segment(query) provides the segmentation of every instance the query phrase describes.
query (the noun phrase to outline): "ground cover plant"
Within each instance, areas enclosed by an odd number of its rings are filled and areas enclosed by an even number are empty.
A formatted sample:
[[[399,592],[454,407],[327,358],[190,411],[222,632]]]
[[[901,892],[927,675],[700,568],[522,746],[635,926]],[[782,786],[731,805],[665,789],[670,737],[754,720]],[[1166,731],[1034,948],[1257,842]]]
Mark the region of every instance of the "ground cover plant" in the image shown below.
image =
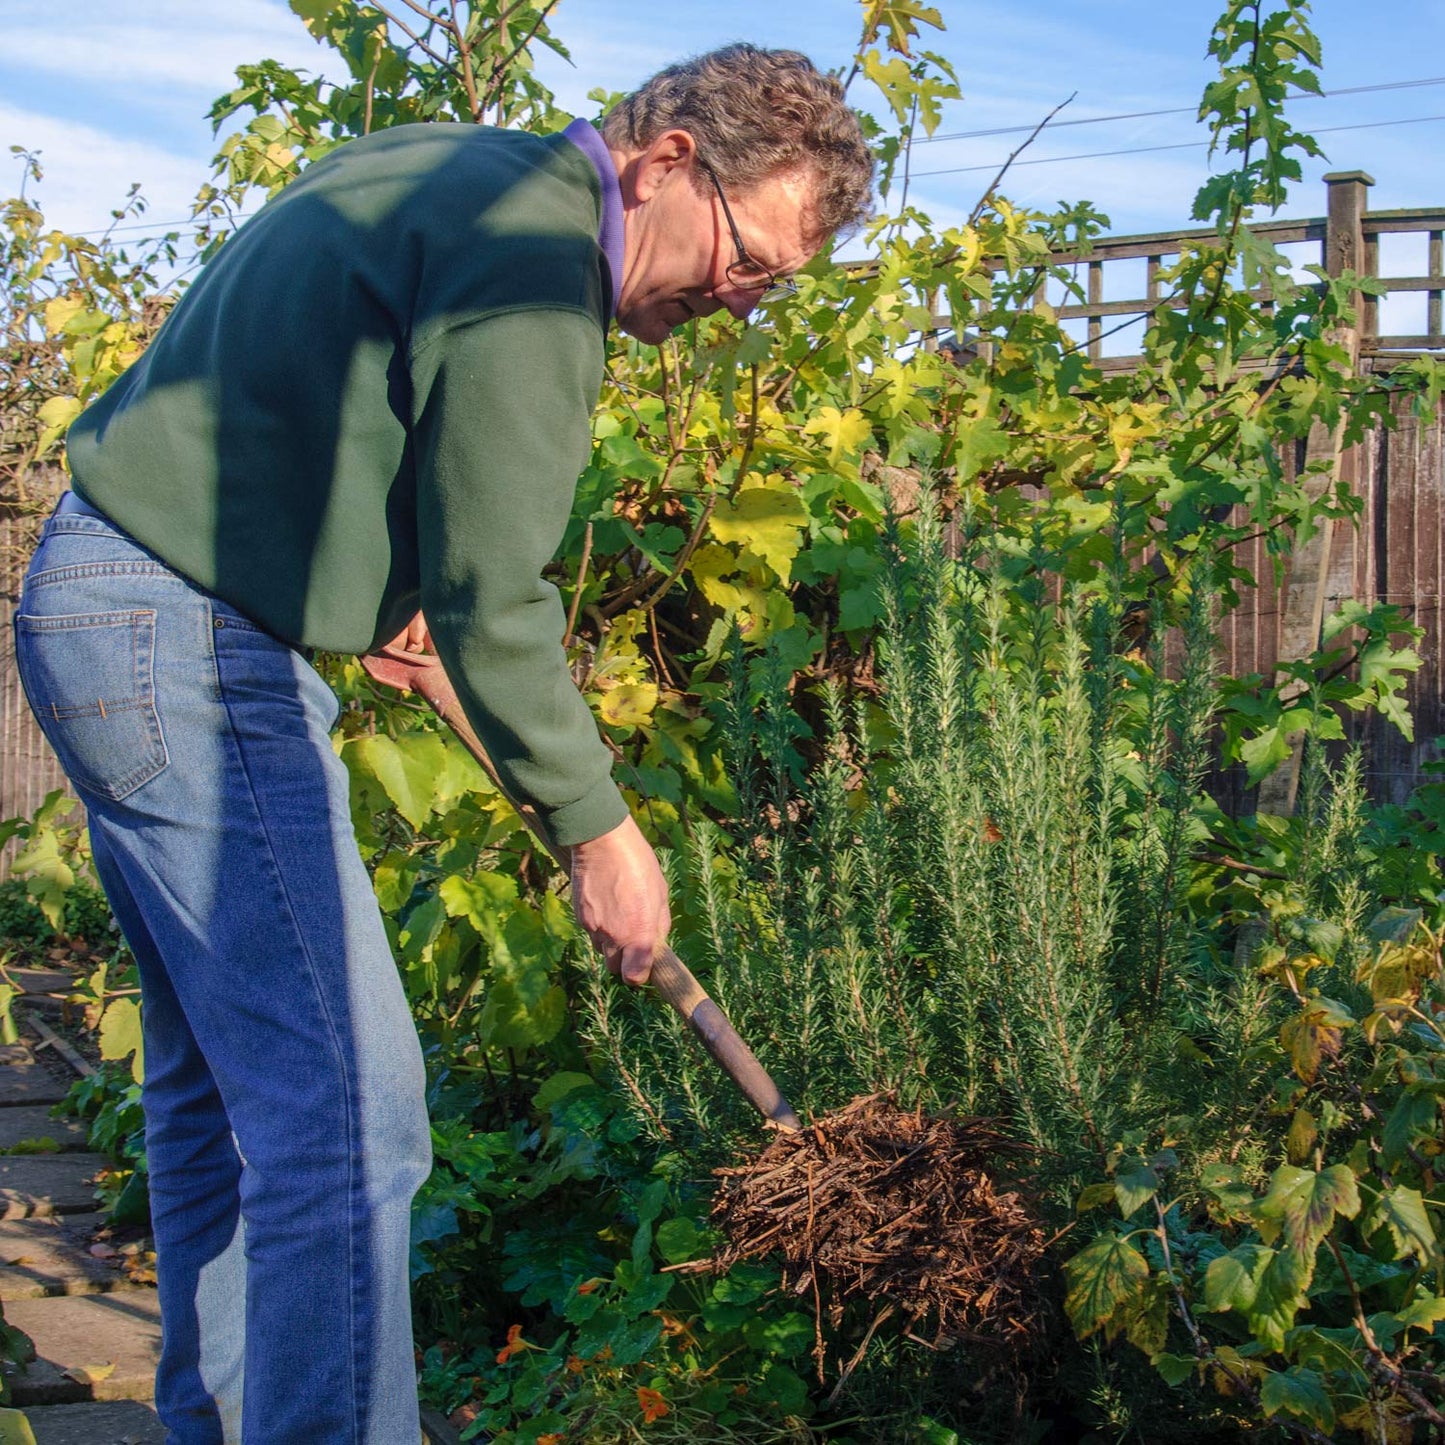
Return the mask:
[[[807,1116],[880,1092],[931,1117],[984,1118],[1011,1146],[992,1161],[1001,1192],[1018,1191],[1053,1243],[1036,1286],[1051,1315],[1029,1351],[974,1338],[940,1351],[872,1296],[823,1301],[767,1254],[713,1273],[715,1166],[747,1167],[762,1143],[756,1124],[666,1013],[602,979],[580,945],[553,865],[468,755],[417,703],[376,689],[352,660],[323,662],[344,704],[337,745],[353,777],[353,814],[425,1047],[437,1166],[413,1213],[415,1308],[423,1393],[470,1438],[552,1442],[652,1439],[897,1441],[1278,1436],[1407,1440],[1439,1425],[1439,979],[1441,786],[1402,809],[1369,806],[1349,757],[1332,756],[1347,711],[1376,710],[1409,727],[1398,698],[1412,636],[1398,609],[1352,603],[1289,679],[1218,678],[1211,639],[1244,584],[1233,546],[1259,532],[1277,559],[1320,521],[1358,510],[1349,490],[1286,469],[1280,452],[1321,424],[1357,436],[1411,396],[1433,415],[1441,371],[1426,361],[1358,375],[1335,336],[1360,282],[1318,274],[1302,286],[1248,220],[1279,203],[1313,141],[1288,124],[1284,95],[1319,86],[1306,4],[1230,1],[1208,40],[1220,72],[1202,100],[1221,161],[1195,212],[1216,233],[1169,269],[1135,370],[1101,373],[1041,300],[1053,247],[1087,242],[1105,223],[1086,203],[1027,214],[991,185],[962,227],[938,229],[908,201],[909,137],[931,132],[957,84],[927,40],[943,17],[911,0],[866,0],[848,83],[874,114],[885,210],[868,235],[872,264],[809,266],[796,303],[755,321],[699,321],[659,349],[616,340],[573,524],[552,570],[568,604],[567,643],[638,815],[673,870],[678,946]],[[529,46],[560,46],[549,3],[478,4],[461,11],[295,0],[338,83],[260,61],[217,103],[218,169],[197,198],[196,231],[136,254],[47,232],[34,196],[7,205],[6,473],[22,501],[58,456],[64,424],[136,352],[165,308],[149,279],[168,248],[223,246],[235,213],[349,136],[412,119],[565,124],[532,71]],[[121,958],[82,990],[113,1068],[75,1097],[125,1163],[111,1191],[121,1209],[143,1208],[139,1017]],[[1313,743],[1300,807],[1291,819],[1224,817],[1206,791],[1214,766],[1266,777],[1302,734]],[[65,931],[78,869],[54,813],[32,821],[21,884],[52,930]],[[990,344],[963,366],[922,344],[939,316]]]

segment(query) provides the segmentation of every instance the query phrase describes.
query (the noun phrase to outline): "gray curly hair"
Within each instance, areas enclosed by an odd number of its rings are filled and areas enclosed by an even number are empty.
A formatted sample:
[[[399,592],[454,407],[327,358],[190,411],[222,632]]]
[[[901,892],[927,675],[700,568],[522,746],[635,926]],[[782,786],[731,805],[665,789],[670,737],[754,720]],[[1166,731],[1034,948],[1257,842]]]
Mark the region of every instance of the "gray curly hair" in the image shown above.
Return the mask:
[[[737,43],[666,67],[618,103],[601,122],[602,137],[614,149],[641,150],[670,128],[684,129],[696,140],[700,156],[729,186],[742,191],[780,172],[801,171],[814,179],[811,222],[819,237],[858,226],[869,214],[874,163],[856,114],[846,104],[840,82],[820,72],[802,53]],[[701,173],[694,178],[700,189],[710,184]]]

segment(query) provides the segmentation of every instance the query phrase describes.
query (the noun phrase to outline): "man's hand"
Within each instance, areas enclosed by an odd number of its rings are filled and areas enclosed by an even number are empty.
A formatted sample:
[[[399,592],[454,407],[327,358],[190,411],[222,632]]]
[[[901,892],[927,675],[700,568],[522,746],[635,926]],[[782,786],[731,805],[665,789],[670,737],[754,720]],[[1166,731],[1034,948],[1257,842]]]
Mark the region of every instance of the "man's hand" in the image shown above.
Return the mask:
[[[647,983],[653,960],[671,931],[667,885],[656,856],[631,816],[611,832],[571,848],[571,874],[574,910],[579,922],[604,957],[610,970],[630,985],[639,986]]]
[[[409,623],[406,628],[386,645],[390,648],[415,653],[429,653],[433,651],[424,614],[419,611]]]

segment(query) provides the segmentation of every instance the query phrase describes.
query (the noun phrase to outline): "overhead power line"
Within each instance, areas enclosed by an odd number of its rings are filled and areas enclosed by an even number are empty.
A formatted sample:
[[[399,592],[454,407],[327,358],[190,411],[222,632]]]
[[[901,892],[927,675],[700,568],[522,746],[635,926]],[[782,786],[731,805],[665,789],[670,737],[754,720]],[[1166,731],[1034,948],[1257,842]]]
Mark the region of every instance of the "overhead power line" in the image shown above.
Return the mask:
[[[1289,100],[1328,98],[1445,84],[1443,76],[1334,89],[1319,96],[1307,91],[1293,97]],[[1200,147],[1208,142],[1186,142],[1057,157],[1046,157],[1013,162],[1015,167]],[[152,235],[193,224],[192,217],[164,222],[144,222],[94,229],[72,233],[83,239],[137,232],[148,232]],[[1121,120],[1197,113],[1197,106],[1180,107],[1051,122],[1049,130]],[[1036,125],[1022,125],[920,137],[911,142],[914,146],[934,142],[982,138],[1033,131]],[[1319,134],[1395,125],[1420,123],[1445,118],[1437,115],[1399,120],[1320,128],[1315,132]],[[912,179],[996,169],[1001,162],[913,173]],[[255,213],[247,213],[233,218],[238,222]]]
[[[1291,101],[1380,92],[1445,84],[1445,77],[1434,77],[1335,89],[1318,95],[1312,92],[1303,92],[1287,98]],[[1197,115],[1198,106],[1185,106],[1057,121],[1048,125],[1051,130],[1124,120],[1182,114]],[[1031,124],[1027,124],[937,135],[917,137],[911,144],[916,145],[1030,132],[1036,127]]]
[[[1210,143],[1203,141],[1194,141],[1123,149],[1109,151],[1015,161],[1011,168],[1164,151],[1191,148],[1202,148]],[[1318,128],[1312,133],[1321,134],[1440,121],[1445,121],[1445,114],[1395,120]],[[995,161],[988,164],[949,168],[925,172],[912,172],[912,180],[918,180],[926,177],[996,170],[1003,162]]]

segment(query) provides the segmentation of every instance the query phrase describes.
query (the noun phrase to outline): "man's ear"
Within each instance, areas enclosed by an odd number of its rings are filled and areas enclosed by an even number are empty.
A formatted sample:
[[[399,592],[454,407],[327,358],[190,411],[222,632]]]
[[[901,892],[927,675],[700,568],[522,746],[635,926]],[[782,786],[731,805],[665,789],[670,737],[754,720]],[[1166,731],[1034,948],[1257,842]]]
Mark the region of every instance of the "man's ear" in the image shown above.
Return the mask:
[[[697,160],[696,144],[690,133],[683,129],[675,128],[664,132],[655,138],[633,161],[633,189],[638,202],[648,201],[676,174],[689,175]]]

